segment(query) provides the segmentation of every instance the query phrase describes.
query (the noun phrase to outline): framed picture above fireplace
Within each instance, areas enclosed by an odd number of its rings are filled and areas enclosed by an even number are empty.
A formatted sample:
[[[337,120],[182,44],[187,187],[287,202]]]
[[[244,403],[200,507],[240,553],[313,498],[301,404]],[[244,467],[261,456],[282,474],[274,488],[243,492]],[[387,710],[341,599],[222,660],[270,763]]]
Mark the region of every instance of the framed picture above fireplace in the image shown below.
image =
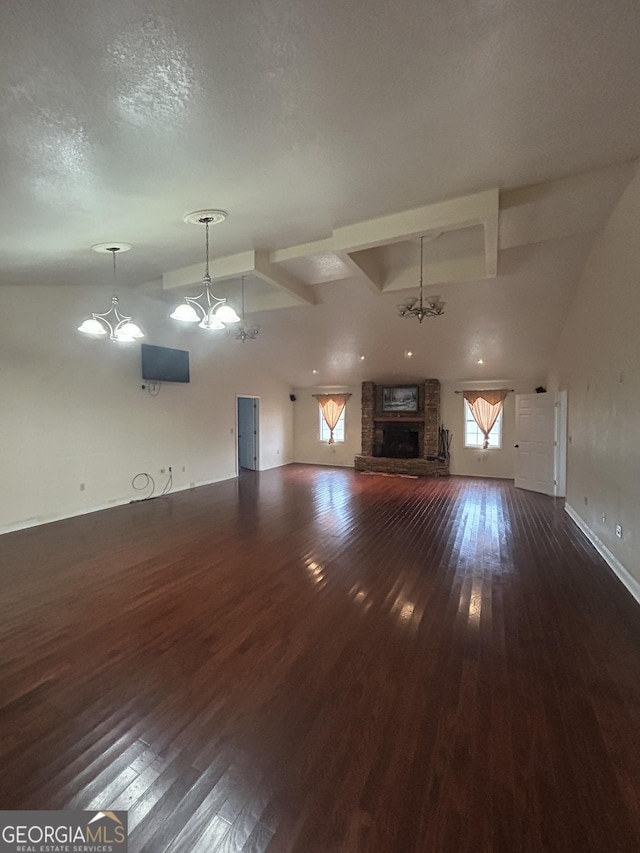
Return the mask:
[[[383,412],[418,412],[418,386],[384,386],[382,396],[382,408]]]

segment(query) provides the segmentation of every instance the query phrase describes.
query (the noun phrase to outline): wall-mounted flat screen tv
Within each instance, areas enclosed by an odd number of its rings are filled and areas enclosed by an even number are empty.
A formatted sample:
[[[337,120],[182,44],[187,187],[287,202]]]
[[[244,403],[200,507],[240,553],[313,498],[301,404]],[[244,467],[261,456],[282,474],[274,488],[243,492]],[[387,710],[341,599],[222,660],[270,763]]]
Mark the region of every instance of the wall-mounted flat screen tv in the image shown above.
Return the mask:
[[[142,378],[149,381],[190,383],[189,352],[171,348],[145,344],[141,344]]]
[[[382,406],[384,412],[418,412],[418,386],[387,386],[383,387]]]

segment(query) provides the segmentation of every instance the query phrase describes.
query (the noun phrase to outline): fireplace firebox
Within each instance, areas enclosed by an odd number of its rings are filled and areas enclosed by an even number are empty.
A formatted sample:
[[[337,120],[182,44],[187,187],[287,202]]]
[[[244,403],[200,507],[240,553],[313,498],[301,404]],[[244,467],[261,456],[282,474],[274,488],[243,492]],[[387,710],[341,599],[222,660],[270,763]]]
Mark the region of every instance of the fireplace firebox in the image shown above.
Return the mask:
[[[417,429],[412,429],[393,424],[395,425],[383,428],[383,437],[381,451],[381,456],[387,458],[406,459],[419,457],[419,433]]]

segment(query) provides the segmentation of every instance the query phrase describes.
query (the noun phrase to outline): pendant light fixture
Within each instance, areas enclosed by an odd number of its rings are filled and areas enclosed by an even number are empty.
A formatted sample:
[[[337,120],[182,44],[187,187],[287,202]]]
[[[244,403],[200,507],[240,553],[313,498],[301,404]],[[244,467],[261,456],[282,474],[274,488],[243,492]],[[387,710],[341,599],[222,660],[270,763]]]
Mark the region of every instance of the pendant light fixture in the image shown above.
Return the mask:
[[[247,340],[254,340],[259,333],[259,326],[255,325],[252,325],[245,329],[245,301],[244,296],[245,280],[245,276],[242,276],[241,283],[241,298],[242,302],[241,311],[241,318],[242,324],[235,336],[235,340],[241,340],[243,344]]]
[[[420,267],[419,298],[412,298],[397,306],[398,315],[405,318],[412,317],[417,318],[420,325],[425,317],[440,316],[444,313],[444,307],[445,303],[441,301],[439,296],[435,296],[423,297],[423,272],[424,236],[420,236]],[[440,236],[440,232],[430,236],[429,240],[435,240]]]
[[[118,296],[114,293],[111,299],[111,308],[105,313],[94,313],[78,327],[78,331],[97,337],[108,335],[111,342],[129,343],[145,336],[137,324],[132,321],[132,317],[124,315],[119,311],[119,305]],[[122,243],[104,243],[92,246],[92,250],[99,253],[111,253],[113,261],[113,279],[115,292],[116,274],[116,253],[128,251],[132,248],[130,244]]]
[[[171,314],[171,318],[185,322],[198,323],[200,327],[209,330],[223,329],[230,323],[240,322],[240,318],[232,306],[228,305],[226,299],[217,297],[212,293],[212,282],[209,271],[209,226],[217,224],[225,220],[227,216],[227,212],[220,210],[204,210],[191,213],[184,217],[185,223],[205,225],[206,241],[206,262],[203,280],[204,290],[196,298],[186,297],[184,302],[177,306]]]

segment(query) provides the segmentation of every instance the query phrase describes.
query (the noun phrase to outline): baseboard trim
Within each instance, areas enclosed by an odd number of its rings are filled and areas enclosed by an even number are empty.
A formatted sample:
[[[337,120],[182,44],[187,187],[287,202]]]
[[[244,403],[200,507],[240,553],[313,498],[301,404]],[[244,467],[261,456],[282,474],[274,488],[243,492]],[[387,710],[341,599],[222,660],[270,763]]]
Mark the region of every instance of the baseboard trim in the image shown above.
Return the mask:
[[[98,512],[133,503],[141,499],[134,496],[129,496],[114,499],[105,503],[64,513],[58,513],[30,518],[0,527],[0,535],[27,529],[64,520]],[[203,486],[210,485],[228,479],[235,479],[237,475],[231,477],[197,482],[194,486],[186,485],[172,488],[165,496]],[[155,495],[156,499],[162,495]]]
[[[565,503],[565,510],[569,516],[591,543],[602,557],[610,568],[624,585],[634,598],[640,605],[640,584],[628,571],[588,526],[573,508],[567,503]]]

